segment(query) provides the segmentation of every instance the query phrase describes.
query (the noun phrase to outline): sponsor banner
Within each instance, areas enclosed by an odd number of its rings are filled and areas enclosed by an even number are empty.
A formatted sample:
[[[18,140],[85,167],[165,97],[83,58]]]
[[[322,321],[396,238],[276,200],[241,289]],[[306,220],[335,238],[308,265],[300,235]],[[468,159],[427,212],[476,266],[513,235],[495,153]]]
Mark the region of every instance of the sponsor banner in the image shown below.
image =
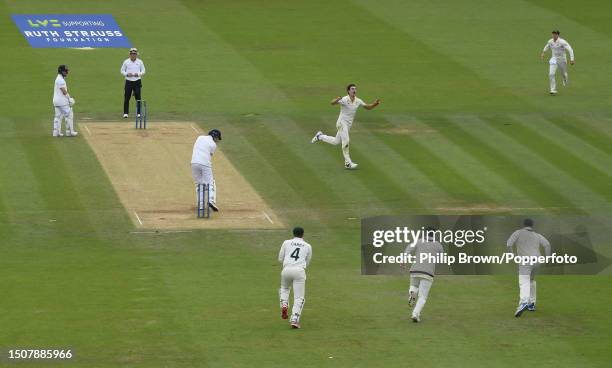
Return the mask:
[[[114,19],[111,14],[13,14],[12,18],[22,34],[33,48],[131,48],[130,42]]]
[[[415,270],[423,269],[439,275],[515,274],[527,265],[536,267],[540,274],[597,274],[609,267],[612,254],[612,230],[608,219],[596,218],[585,216],[548,216],[542,215],[529,217],[534,225],[531,232],[522,235],[523,239],[537,233],[542,235],[537,247],[521,245],[523,240],[516,241],[511,249],[507,247],[508,241],[516,230],[525,228],[526,216],[480,215],[446,216],[434,215],[430,216],[403,216],[399,217],[385,216],[365,218],[361,222],[362,275],[406,274],[415,263],[422,263]],[[434,243],[440,243],[441,251],[439,245],[421,246],[426,252],[416,251],[419,243]]]

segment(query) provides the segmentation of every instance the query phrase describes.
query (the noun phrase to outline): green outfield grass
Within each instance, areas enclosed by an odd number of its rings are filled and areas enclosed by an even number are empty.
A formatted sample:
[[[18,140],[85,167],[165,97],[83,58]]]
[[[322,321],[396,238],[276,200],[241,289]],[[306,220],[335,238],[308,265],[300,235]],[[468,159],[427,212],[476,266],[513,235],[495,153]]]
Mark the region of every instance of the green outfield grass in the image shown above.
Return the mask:
[[[34,1],[1,0],[0,5],[1,76],[0,101],[0,347],[71,347],[77,356],[71,367],[279,366],[316,367],[606,367],[611,363],[611,268],[596,276],[541,276],[538,281],[538,311],[518,320],[512,317],[518,295],[516,276],[446,276],[436,279],[420,325],[412,324],[406,298],[408,279],[400,277],[360,276],[359,218],[384,214],[475,213],[469,209],[487,207],[502,213],[579,213],[606,218],[612,214],[612,78],[607,70],[612,56],[612,5],[599,1],[540,0],[524,1],[307,1]],[[58,63],[70,65],[69,88],[76,101],[75,120],[116,120],[121,116],[123,85],[119,70],[127,50],[31,49],[10,19],[12,13],[112,13],[147,65],[143,94],[149,105],[150,121],[195,121],[204,129],[215,127],[223,131],[222,151],[288,225],[303,225],[313,250],[301,331],[290,330],[278,315],[278,249],[290,230],[232,231],[200,231],[166,234],[137,234],[95,156],[84,139],[52,139],[52,86]],[[318,129],[333,133],[338,110],[328,104],[350,82],[357,83],[359,96],[368,102],[380,97],[384,103],[374,111],[359,111],[351,136],[351,154],[360,167],[354,172],[344,171],[339,147],[309,144]],[[570,69],[570,88],[560,88],[559,97],[548,97],[547,67],[538,57],[553,28],[559,28],[576,52],[576,65]]]

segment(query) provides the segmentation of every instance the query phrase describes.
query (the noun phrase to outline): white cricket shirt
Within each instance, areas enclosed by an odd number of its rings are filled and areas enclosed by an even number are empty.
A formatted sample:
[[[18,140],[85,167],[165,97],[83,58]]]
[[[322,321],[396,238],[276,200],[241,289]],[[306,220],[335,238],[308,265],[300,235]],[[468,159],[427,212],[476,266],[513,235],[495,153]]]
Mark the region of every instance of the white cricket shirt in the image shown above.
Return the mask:
[[[425,253],[434,256],[439,255],[444,253],[443,246],[438,242],[432,239],[428,239],[428,241],[419,241],[413,246],[408,245],[405,250],[405,254],[414,254],[415,260],[410,269],[411,276],[426,278],[431,280],[435,276],[436,264],[437,263],[431,262],[427,259],[421,262],[421,254]]]
[[[305,269],[310,263],[312,255],[312,250],[311,245],[306,242],[301,238],[296,238],[285,240],[282,245],[278,257],[278,261],[283,263],[283,268],[288,267],[297,267]]]
[[[342,122],[351,126],[352,126],[353,121],[358,108],[362,106],[366,105],[361,99],[355,96],[354,101],[351,101],[350,97],[351,96],[347,95],[343,97],[337,102],[341,105],[341,110],[338,119],[338,123]]]
[[[544,47],[543,52],[547,52],[549,49],[553,51],[552,52],[551,62],[555,61],[559,61],[566,62],[566,49],[570,55],[570,60],[573,61],[574,59],[574,55],[573,50],[569,43],[565,40],[559,37],[556,42],[551,38]]]
[[[214,141],[212,136],[208,135],[200,135],[197,139],[194,145],[193,150],[191,164],[198,164],[210,167],[212,167],[212,156],[216,149],[216,144]]]
[[[139,80],[145,73],[145,67],[143,61],[137,58],[134,62],[129,58],[123,62],[120,72],[124,76],[126,80],[133,81]],[[134,77],[132,76],[128,77],[127,74],[132,72],[132,74],[137,73],[138,76]]]
[[[507,241],[507,247],[511,248],[516,244],[518,256],[541,256],[540,246],[545,249],[546,255],[550,255],[551,250],[550,248],[550,244],[546,238],[540,234],[536,232],[530,227],[525,227],[514,232]]]
[[[66,82],[62,74],[58,74],[55,80],[54,84],[54,88],[53,105],[59,107],[66,106],[70,104],[68,97],[65,96],[61,90],[62,87],[68,91]]]

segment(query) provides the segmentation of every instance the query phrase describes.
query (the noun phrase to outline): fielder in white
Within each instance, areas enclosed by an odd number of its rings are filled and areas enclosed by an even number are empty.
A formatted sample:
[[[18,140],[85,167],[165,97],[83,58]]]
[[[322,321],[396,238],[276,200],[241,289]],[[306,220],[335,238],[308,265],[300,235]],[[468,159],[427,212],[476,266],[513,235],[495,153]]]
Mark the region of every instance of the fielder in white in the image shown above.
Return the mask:
[[[436,230],[432,228],[427,228],[427,241],[419,241],[413,246],[408,245],[405,250],[405,254],[411,254],[416,257],[415,261],[410,268],[410,279],[409,298],[408,300],[409,306],[414,306],[411,319],[416,323],[420,322],[420,318],[421,312],[427,300],[430,289],[434,279],[435,273],[436,263],[430,261],[426,259],[422,261],[421,254],[435,256],[444,253],[442,245],[434,239],[433,235],[428,233]],[[404,263],[401,267],[408,267]]]
[[[543,62],[545,54],[551,49],[552,53],[549,63],[549,65],[550,95],[557,95],[556,78],[556,74],[557,70],[561,70],[563,86],[565,86],[569,83],[568,78],[566,50],[570,56],[570,64],[575,65],[574,53],[572,48],[567,41],[559,37],[561,33],[557,30],[552,31],[552,37],[546,44],[542,52],[540,57]]]
[[[331,101],[331,105],[339,104],[341,107],[341,111],[336,123],[337,133],[335,137],[326,135],[321,131],[317,132],[311,142],[313,143],[320,141],[333,145],[342,144],[342,151],[345,163],[345,168],[350,169],[354,169],[359,165],[352,162],[349,153],[349,132],[352,126],[354,118],[358,108],[362,105],[366,110],[371,110],[380,104],[380,100],[376,99],[373,103],[367,104],[362,100],[356,96],[356,84],[349,84],[346,89],[349,94],[343,97],[337,97]]]
[[[294,298],[290,322],[291,328],[300,329],[300,318],[305,301],[305,290],[306,274],[305,270],[309,264],[312,258],[312,246],[303,240],[304,229],[300,227],[294,227],[293,232],[294,238],[284,241],[282,245],[278,256],[278,260],[283,266],[281,274],[281,285],[279,291],[281,314],[281,319],[288,319],[287,313],[291,288],[293,285],[293,290]]]
[[[63,119],[66,123],[66,136],[76,136],[79,134],[74,130],[73,113],[72,107],[76,101],[69,94],[67,85],[65,79],[70,71],[66,65],[60,65],[58,68],[58,74],[55,80],[54,85],[53,105],[55,112],[52,135],[55,137],[60,137],[64,136],[61,131],[61,125]]]
[[[525,219],[523,223],[524,227],[514,232],[507,241],[508,252],[513,254],[513,248],[516,244],[516,253],[520,256],[541,256],[540,247],[544,248],[546,256],[550,256],[551,250],[549,241],[543,236],[533,230],[533,220],[529,219]],[[519,273],[518,277],[519,281],[520,299],[518,307],[515,313],[515,317],[520,317],[525,310],[535,311],[536,297],[536,285],[535,276],[538,265],[537,263],[523,263],[518,266]]]
[[[212,158],[217,146],[217,142],[222,141],[221,132],[216,129],[212,129],[208,134],[199,136],[194,144],[193,148],[191,164],[192,171],[192,175],[196,185],[196,197],[198,194],[198,185],[205,184],[209,184],[209,207],[216,212],[219,210],[216,204],[216,186],[212,169]],[[203,203],[203,192],[200,193],[201,198],[197,198],[198,203]]]

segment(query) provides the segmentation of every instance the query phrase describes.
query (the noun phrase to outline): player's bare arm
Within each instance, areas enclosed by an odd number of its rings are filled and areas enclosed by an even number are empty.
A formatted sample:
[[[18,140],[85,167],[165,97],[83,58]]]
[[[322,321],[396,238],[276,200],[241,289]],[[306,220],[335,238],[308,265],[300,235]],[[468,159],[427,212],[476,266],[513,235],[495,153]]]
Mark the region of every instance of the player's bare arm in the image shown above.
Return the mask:
[[[338,102],[343,98],[341,97],[337,97],[335,98],[331,101],[331,105],[335,105],[339,103]]]
[[[378,106],[381,102],[379,99],[376,99],[375,101],[370,104],[363,105],[363,107],[367,110],[371,110]]]

